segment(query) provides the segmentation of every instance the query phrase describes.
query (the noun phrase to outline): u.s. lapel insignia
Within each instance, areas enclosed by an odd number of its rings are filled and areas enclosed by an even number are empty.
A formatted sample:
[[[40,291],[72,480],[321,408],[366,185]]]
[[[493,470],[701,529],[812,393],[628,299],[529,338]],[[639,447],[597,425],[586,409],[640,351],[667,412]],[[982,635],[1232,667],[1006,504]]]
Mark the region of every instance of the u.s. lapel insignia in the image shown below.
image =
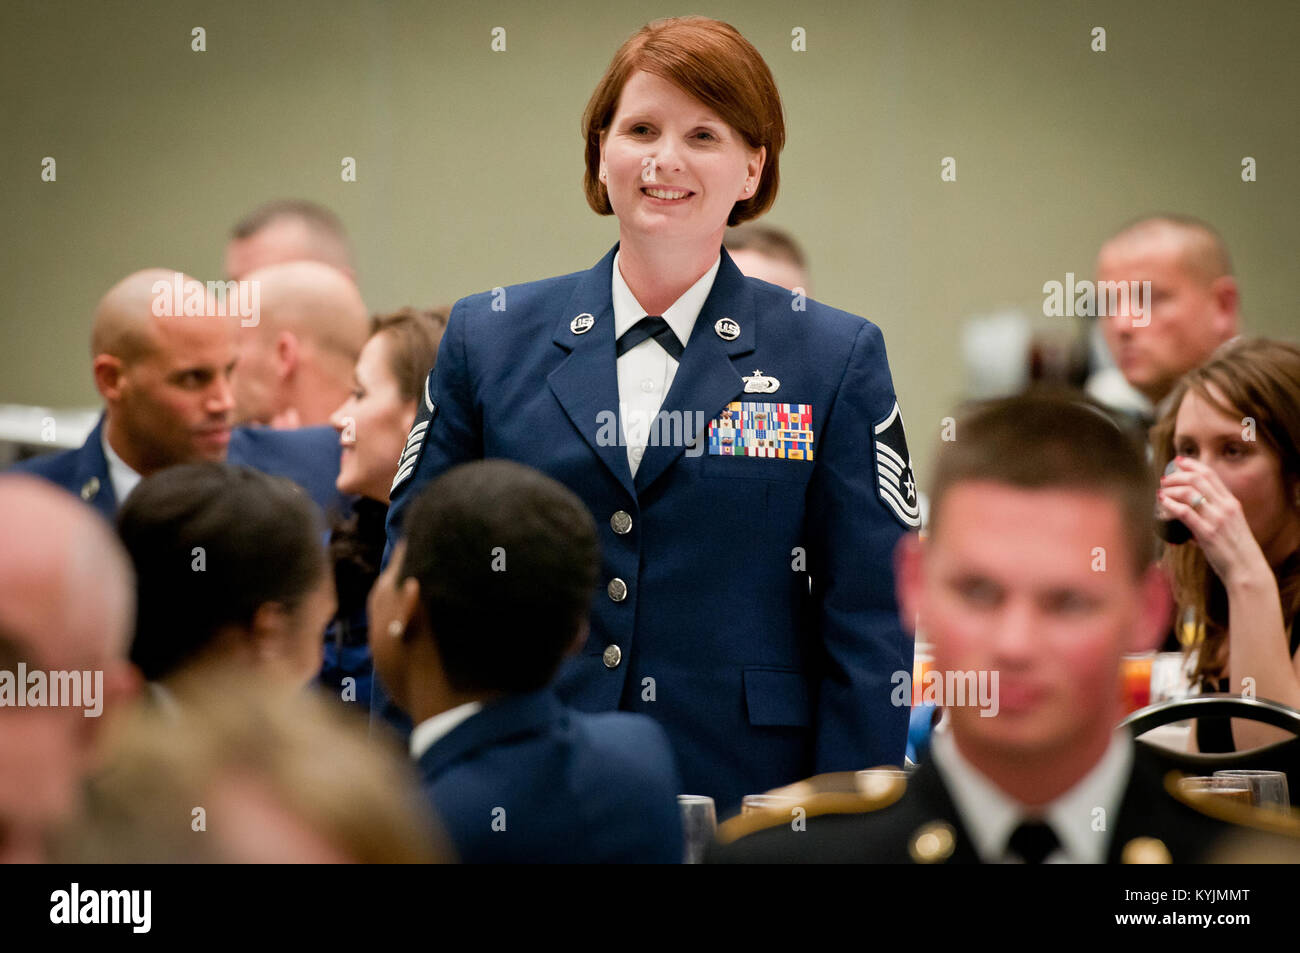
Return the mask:
[[[906,443],[900,409],[896,399],[888,416],[874,427],[875,460],[877,468],[877,486],[879,499],[903,525],[909,528],[919,528],[921,521],[919,499],[911,459]]]
[[[80,496],[83,501],[90,502],[96,497],[100,489],[100,480],[93,476],[84,483],[80,490]]]
[[[949,824],[941,821],[935,821],[924,825],[914,833],[909,843],[909,852],[914,862],[927,864],[944,862],[951,857],[955,849],[955,832]]]
[[[570,325],[571,332],[576,335],[580,335],[589,331],[595,322],[594,316],[589,313],[582,313],[573,318]]]
[[[726,341],[733,341],[740,335],[740,326],[736,321],[728,317],[724,317],[715,322],[715,332],[722,339]]]
[[[755,369],[753,376],[748,376],[741,378],[745,381],[744,393],[773,393],[777,391],[780,385],[780,381],[773,377],[764,376],[761,370]]]

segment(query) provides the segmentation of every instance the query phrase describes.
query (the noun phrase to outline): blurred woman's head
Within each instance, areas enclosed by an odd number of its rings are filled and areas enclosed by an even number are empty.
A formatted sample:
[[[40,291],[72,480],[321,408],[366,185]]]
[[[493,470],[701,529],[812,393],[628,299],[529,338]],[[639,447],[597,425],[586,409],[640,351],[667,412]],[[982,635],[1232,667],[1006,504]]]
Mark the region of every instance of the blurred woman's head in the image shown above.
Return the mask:
[[[436,359],[437,347],[448,316],[447,308],[424,311],[409,308],[372,318],[371,333],[356,362],[352,393],[331,417],[331,423],[340,433],[340,469],[336,483],[338,490],[387,503],[399,460],[413,422],[427,376]]]
[[[1241,339],[1225,346],[1207,363],[1186,374],[1172,391],[1168,411],[1152,430],[1151,437],[1156,463],[1162,469],[1176,456],[1192,458],[1210,467],[1241,505],[1244,518],[1278,580],[1286,620],[1289,625],[1300,607],[1300,575],[1296,564],[1300,554],[1300,346],[1264,339]],[[1204,666],[1220,653],[1227,623],[1227,596],[1195,543],[1170,548],[1167,557],[1180,605],[1193,608],[1206,629],[1207,650],[1202,652]]]
[[[213,463],[172,466],[140,482],[119,513],[119,531],[134,564],[137,578],[137,625],[129,657],[148,680],[176,682],[209,667],[248,667],[277,682],[305,685],[318,673],[321,664],[323,633],[335,607],[333,585],[325,557],[322,528],[311,500],[292,482],[244,467]]]
[[[586,148],[585,194],[597,214],[617,214],[624,237],[700,240],[716,234],[720,243],[722,229],[760,216],[774,203],[779,182],[778,159],[786,138],[781,101],[773,76],[758,51],[730,25],[701,16],[658,20],[643,27],[619,48],[589,101],[583,119]]]

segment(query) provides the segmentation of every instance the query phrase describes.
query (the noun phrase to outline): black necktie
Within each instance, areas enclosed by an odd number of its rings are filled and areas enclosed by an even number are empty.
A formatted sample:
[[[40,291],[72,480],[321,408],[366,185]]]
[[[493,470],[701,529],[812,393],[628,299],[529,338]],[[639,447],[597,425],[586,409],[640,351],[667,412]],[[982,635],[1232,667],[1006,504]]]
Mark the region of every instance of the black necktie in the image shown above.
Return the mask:
[[[637,322],[618,339],[616,346],[616,355],[621,356],[633,347],[652,337],[676,360],[680,361],[684,347],[662,316],[646,316]]]
[[[1027,864],[1042,864],[1048,855],[1059,847],[1059,841],[1053,829],[1045,823],[1034,821],[1024,821],[1013,832],[1008,842],[1008,850],[1018,856]]]

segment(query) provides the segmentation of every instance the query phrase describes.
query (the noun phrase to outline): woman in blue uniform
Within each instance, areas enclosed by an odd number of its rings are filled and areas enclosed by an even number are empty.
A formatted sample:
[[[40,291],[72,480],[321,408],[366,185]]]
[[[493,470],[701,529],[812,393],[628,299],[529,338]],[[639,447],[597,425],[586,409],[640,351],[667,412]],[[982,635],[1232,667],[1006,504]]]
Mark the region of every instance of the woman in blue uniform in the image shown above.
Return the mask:
[[[761,216],[775,201],[784,128],[779,92],[762,57],[732,26],[705,17],[651,22],[620,47],[586,108],[586,198],[597,214],[617,216],[619,242],[590,270],[471,296],[456,303],[393,486],[388,538],[398,538],[403,511],[422,486],[458,462],[485,457],[507,457],[538,468],[567,485],[585,501],[601,526],[603,561],[588,638],[557,676],[560,696],[580,710],[638,710],[659,719],[673,743],[689,793],[711,794],[724,812],[743,797],[818,772],[901,762],[906,736],[912,649],[897,616],[891,559],[898,536],[919,523],[916,490],[881,334],[871,322],[742,275],[721,247],[725,227]],[[508,573],[509,553],[483,552],[465,558],[497,560]]]

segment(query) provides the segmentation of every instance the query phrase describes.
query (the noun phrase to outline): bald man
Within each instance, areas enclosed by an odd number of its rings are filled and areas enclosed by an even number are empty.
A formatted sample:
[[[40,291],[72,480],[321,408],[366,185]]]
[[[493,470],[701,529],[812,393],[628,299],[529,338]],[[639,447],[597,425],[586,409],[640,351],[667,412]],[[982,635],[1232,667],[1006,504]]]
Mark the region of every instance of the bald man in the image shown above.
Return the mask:
[[[230,279],[242,279],[254,271],[278,263],[303,260],[316,261],[329,265],[355,280],[355,270],[348,240],[341,221],[329,210],[311,201],[290,199],[267,201],[235,224],[225,252],[225,272]]]
[[[129,560],[108,525],[75,500],[46,483],[26,475],[0,474],[0,679],[22,673],[31,687],[34,673],[49,687],[38,705],[29,691],[18,705],[18,694],[0,691],[0,862],[34,862],[44,859],[46,835],[77,812],[81,780],[95,768],[106,723],[138,690],[140,680],[126,658],[134,616],[134,582]],[[81,692],[76,704],[67,704],[71,695],[52,691],[51,672],[79,676]]]
[[[232,383],[241,318],[226,316],[202,283],[173,271],[149,269],[127,276],[106,293],[95,310],[91,346],[94,381],[106,409],[82,448],[23,460],[13,469],[37,474],[76,494],[110,518],[141,478],[180,462],[211,460],[242,464],[298,482],[327,513],[345,505],[334,485],[338,470],[337,433],[327,426],[290,432],[235,427]],[[186,301],[198,306],[189,308],[202,314],[184,314]]]
[[[336,269],[318,262],[300,261],[273,265],[249,273],[244,280],[258,283],[261,316],[255,325],[239,328],[239,358],[234,380],[236,421],[278,427],[327,425],[331,414],[346,400],[350,392],[354,365],[369,332],[369,316],[354,282]]]
[[[1189,217],[1168,215],[1146,218],[1124,228],[1101,247],[1096,270],[1098,282],[1151,282],[1151,302],[1143,304],[1147,311],[1137,314],[1124,301],[1116,314],[1100,318],[1110,352],[1127,382],[1157,408],[1183,374],[1205,362],[1218,346],[1238,334],[1239,291],[1225,243],[1210,225]]]

